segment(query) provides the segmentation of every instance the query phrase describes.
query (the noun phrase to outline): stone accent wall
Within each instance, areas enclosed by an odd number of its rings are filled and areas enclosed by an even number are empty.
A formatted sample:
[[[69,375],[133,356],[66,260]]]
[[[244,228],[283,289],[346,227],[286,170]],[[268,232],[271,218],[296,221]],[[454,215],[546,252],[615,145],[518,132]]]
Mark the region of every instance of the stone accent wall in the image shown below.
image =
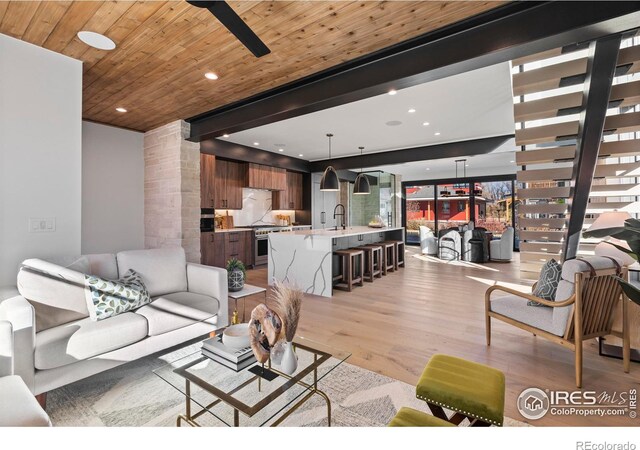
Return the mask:
[[[200,144],[186,141],[190,131],[189,124],[183,121],[176,121],[145,133],[144,138],[144,153],[145,175],[144,185],[145,205],[145,248],[156,248],[180,246],[185,249],[187,261],[199,263],[201,259],[200,244]]]

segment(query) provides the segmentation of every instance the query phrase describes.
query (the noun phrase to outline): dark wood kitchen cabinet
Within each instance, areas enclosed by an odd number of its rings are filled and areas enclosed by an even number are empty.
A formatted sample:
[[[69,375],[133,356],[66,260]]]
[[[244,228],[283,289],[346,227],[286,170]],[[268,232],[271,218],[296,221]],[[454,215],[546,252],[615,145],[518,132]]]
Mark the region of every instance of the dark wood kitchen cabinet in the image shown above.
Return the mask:
[[[286,189],[282,191],[276,191],[272,192],[272,209],[277,210],[299,210],[303,209],[303,175],[300,173],[288,171],[286,173]]]
[[[286,190],[287,185],[286,170],[279,168],[253,163],[248,163],[246,170],[246,182],[245,187],[257,189],[278,190],[276,191]]]
[[[214,208],[215,206],[214,202],[215,182],[215,170],[216,160],[214,155],[200,153],[200,162],[201,174],[200,178],[201,190],[201,208]]]
[[[217,159],[215,163],[214,179],[213,183],[214,191],[214,199],[213,204],[215,209],[242,209],[242,190],[245,176],[244,173],[244,164]]]
[[[201,233],[201,258],[202,264],[225,268],[228,260],[235,257],[243,262],[247,266],[253,266],[253,231],[228,231],[226,232],[205,232]]]

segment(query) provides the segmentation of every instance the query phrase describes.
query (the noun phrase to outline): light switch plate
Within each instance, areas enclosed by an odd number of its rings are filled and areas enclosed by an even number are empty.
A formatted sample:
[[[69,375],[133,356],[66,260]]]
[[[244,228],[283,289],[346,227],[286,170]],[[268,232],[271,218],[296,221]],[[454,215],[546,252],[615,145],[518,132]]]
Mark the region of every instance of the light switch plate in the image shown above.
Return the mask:
[[[34,233],[51,232],[55,232],[56,228],[56,222],[55,217],[47,217],[45,218],[29,218],[29,232]]]

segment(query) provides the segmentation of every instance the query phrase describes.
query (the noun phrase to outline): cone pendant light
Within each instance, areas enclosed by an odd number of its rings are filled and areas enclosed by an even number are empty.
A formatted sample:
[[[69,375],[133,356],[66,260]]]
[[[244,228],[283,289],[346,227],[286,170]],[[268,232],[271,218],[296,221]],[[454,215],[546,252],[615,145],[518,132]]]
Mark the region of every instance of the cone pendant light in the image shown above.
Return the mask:
[[[321,179],[320,184],[320,191],[339,191],[339,181],[337,173],[331,165],[331,139],[334,135],[328,132],[327,136],[329,140],[329,165],[325,170]]]
[[[354,188],[353,195],[361,195],[370,194],[370,184],[367,176],[363,172],[362,167],[360,172],[357,176],[354,183]],[[359,147],[361,156],[362,158],[364,147]]]

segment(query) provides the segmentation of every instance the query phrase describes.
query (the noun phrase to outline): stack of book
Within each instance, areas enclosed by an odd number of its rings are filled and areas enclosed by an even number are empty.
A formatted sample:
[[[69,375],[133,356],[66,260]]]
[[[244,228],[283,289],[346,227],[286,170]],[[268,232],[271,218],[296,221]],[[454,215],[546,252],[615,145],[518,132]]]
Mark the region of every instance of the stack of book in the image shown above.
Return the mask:
[[[203,355],[233,370],[238,371],[250,366],[256,362],[256,359],[250,346],[240,349],[228,347],[221,342],[221,336],[216,336],[203,341],[201,350]]]

